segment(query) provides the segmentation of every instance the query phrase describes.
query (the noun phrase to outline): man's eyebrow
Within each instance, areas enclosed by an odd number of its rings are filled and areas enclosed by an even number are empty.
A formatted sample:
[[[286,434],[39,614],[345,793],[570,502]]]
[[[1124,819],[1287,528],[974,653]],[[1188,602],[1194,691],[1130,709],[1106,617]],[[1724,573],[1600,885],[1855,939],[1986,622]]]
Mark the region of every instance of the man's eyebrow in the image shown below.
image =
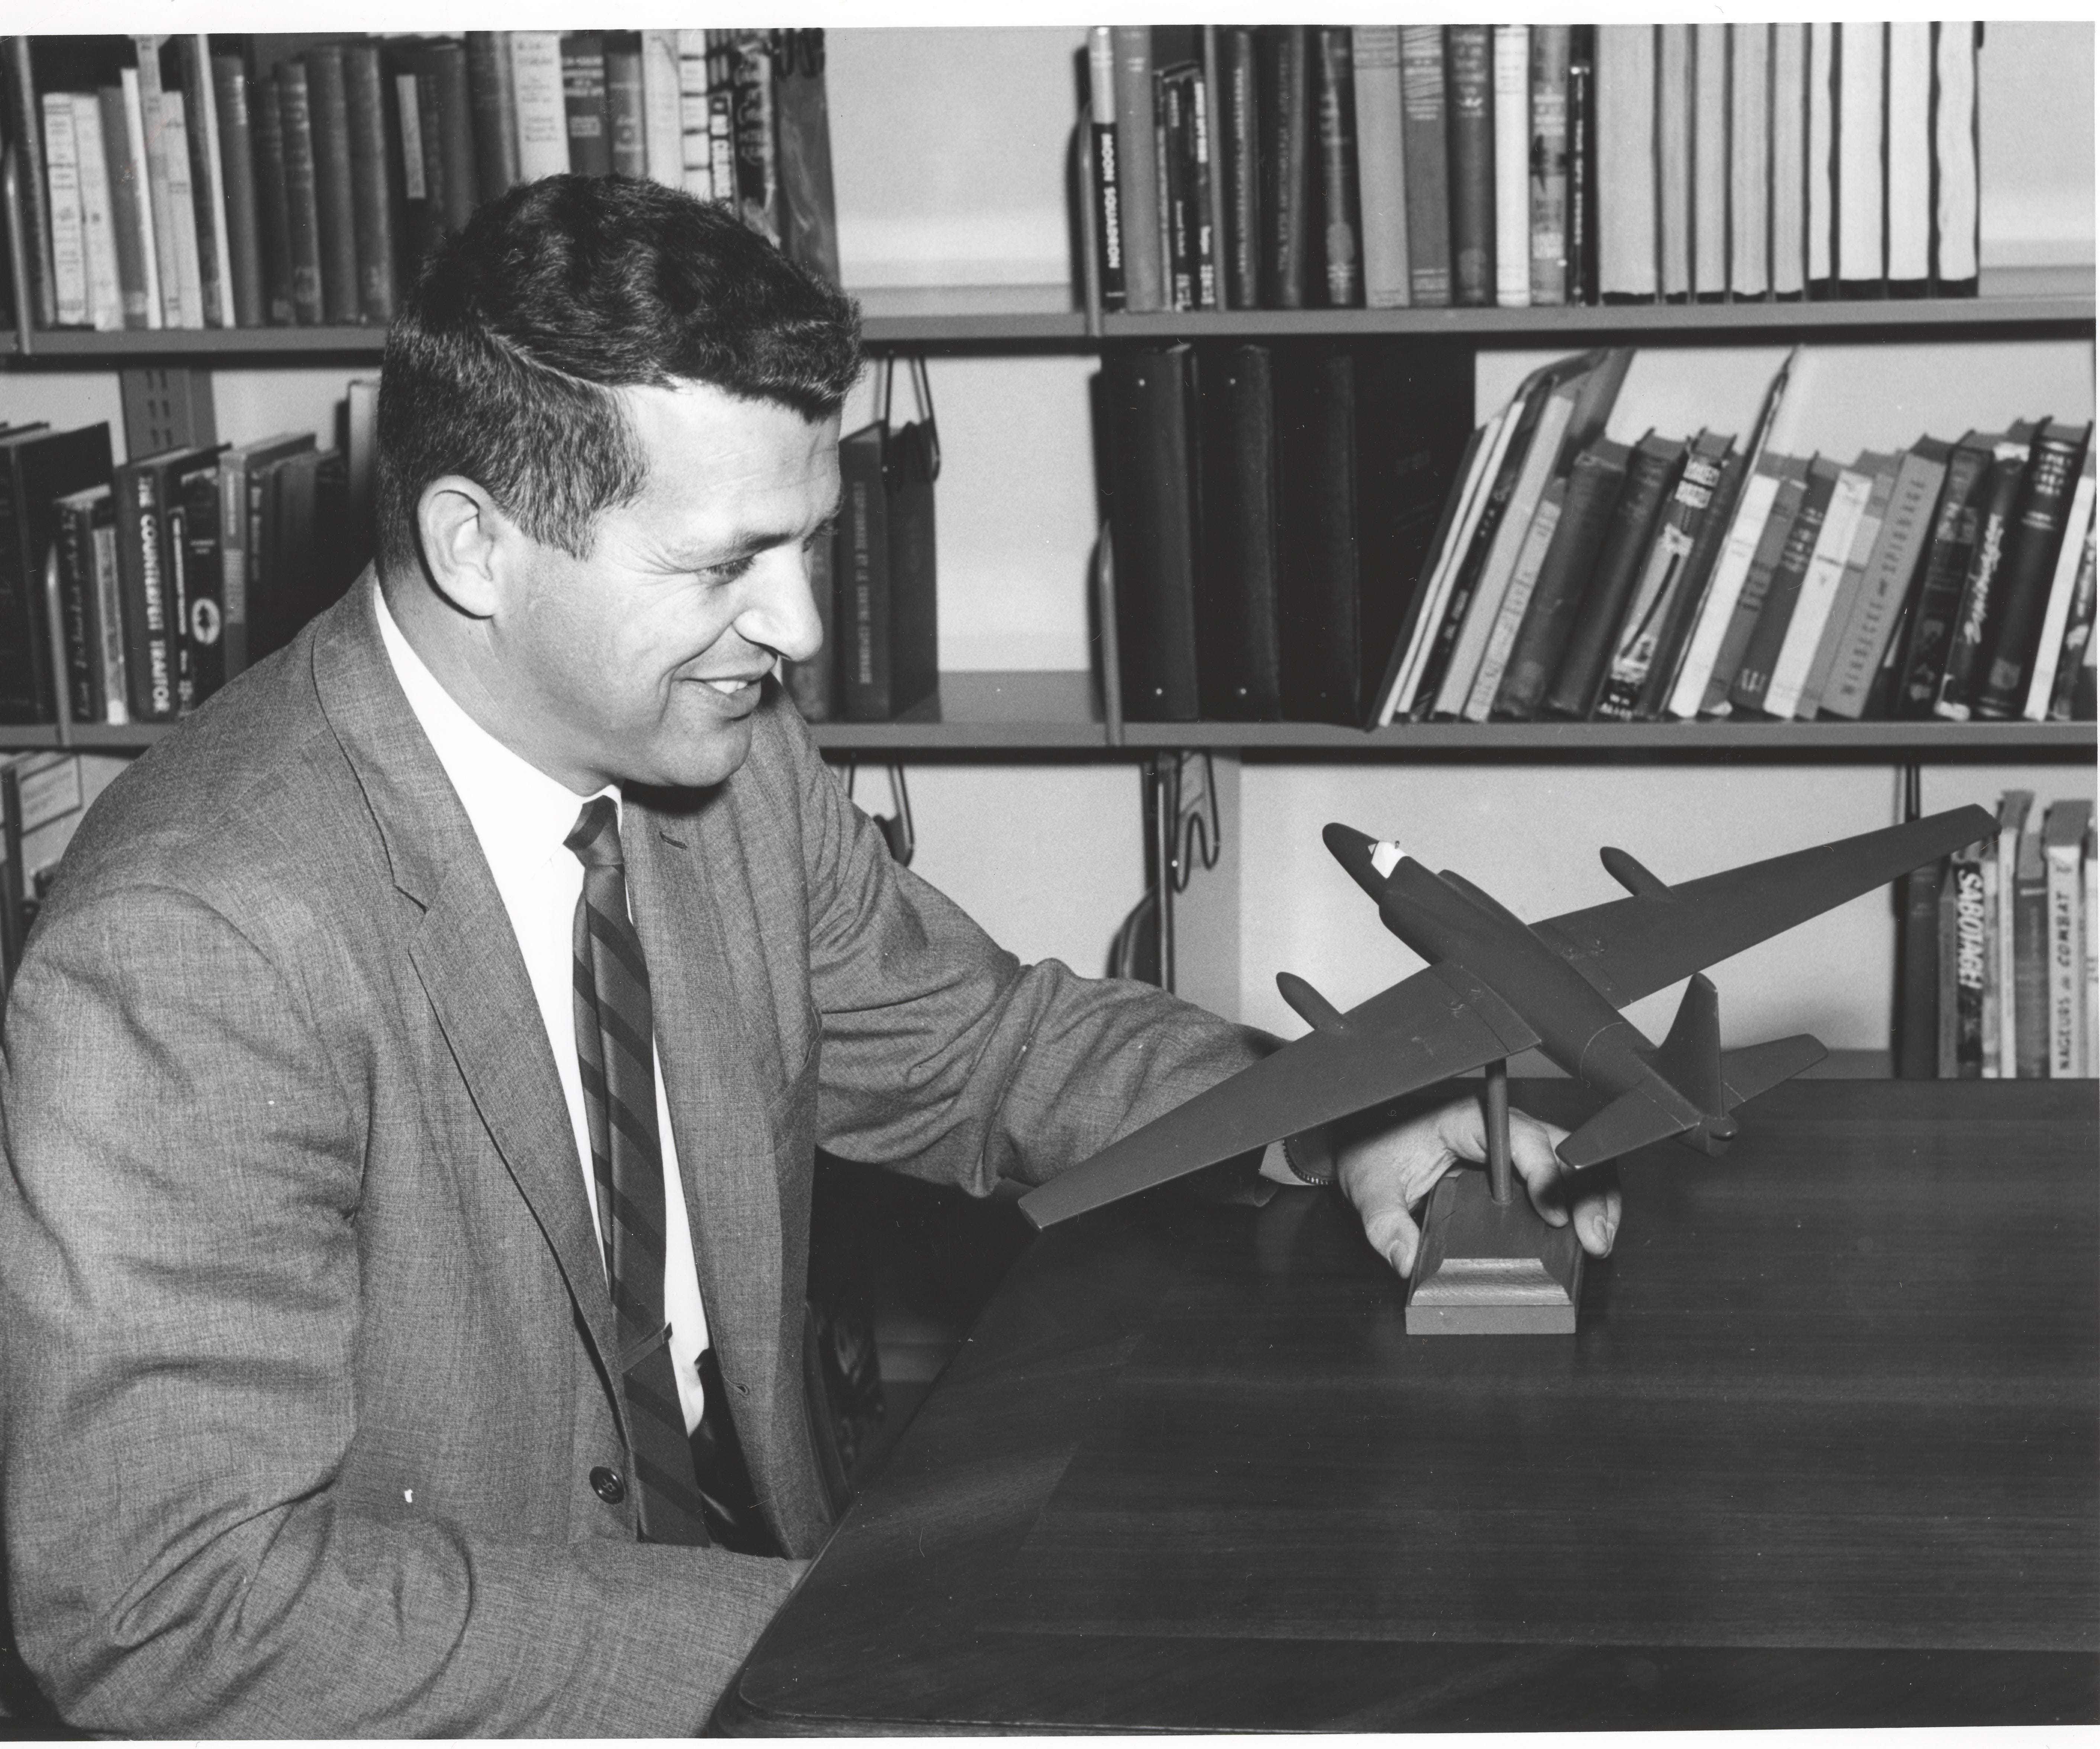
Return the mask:
[[[673,549],[668,555],[673,562],[690,569],[719,565],[820,533],[835,523],[845,503],[842,489],[825,516],[812,530],[754,529],[735,531],[722,539]]]

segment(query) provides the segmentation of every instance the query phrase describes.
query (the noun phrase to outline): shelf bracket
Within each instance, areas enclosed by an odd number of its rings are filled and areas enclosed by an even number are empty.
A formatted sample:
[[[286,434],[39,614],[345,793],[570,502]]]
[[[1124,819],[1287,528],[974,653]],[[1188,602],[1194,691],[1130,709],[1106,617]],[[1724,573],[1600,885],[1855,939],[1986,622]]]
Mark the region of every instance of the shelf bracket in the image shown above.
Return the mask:
[[[126,368],[119,373],[127,456],[135,458],[169,448],[209,446],[218,442],[212,372],[208,369],[179,365],[153,365]]]

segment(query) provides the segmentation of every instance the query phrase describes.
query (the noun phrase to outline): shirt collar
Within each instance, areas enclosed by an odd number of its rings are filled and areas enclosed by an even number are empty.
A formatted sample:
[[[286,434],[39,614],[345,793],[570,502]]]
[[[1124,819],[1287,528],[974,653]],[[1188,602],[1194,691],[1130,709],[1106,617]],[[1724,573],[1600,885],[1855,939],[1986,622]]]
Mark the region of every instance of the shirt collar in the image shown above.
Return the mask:
[[[530,763],[475,722],[434,675],[404,635],[377,585],[373,594],[382,641],[408,702],[452,783],[490,862],[494,867],[539,863],[562,848],[585,803],[594,797],[578,795]],[[620,801],[617,787],[608,786],[597,793]]]

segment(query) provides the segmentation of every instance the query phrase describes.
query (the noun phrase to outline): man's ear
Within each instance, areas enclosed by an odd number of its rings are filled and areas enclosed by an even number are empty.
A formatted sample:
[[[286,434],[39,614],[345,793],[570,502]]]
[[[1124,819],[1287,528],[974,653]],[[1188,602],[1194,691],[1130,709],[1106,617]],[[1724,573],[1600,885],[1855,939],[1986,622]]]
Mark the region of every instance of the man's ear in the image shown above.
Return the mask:
[[[488,492],[476,482],[461,475],[443,475],[426,484],[417,499],[417,528],[426,564],[437,590],[458,609],[473,617],[487,619],[497,611],[501,585],[501,548],[518,532]]]

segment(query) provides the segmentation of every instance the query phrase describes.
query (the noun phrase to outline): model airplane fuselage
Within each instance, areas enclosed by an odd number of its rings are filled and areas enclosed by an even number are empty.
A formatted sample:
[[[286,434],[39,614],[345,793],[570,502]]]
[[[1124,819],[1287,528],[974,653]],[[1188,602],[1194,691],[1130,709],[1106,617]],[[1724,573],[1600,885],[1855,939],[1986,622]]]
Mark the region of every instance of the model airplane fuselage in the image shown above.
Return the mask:
[[[1720,1049],[1717,993],[1702,969],[1993,833],[1993,816],[1970,806],[1670,886],[1621,850],[1605,848],[1600,859],[1627,897],[1529,925],[1460,874],[1433,872],[1393,846],[1339,824],[1326,828],[1326,846],[1377,905],[1384,924],[1428,964],[1345,1014],[1290,973],[1277,976],[1280,992],[1313,1030],[1022,1198],[1021,1212],[1039,1226],[1534,1047],[1605,1098],[1602,1109],[1558,1146],[1566,1164],[1580,1168],[1671,1137],[1714,1155],[1737,1133],[1736,1106],[1822,1058],[1823,1045],[1803,1034],[1728,1052]],[[1621,1015],[1622,1008],[1681,980],[1688,980],[1674,1025],[1658,1046]]]
[[[1635,1130],[1674,1134],[1704,1151],[1716,1153],[1740,1128],[1729,1108],[1756,1091],[1737,1085],[1731,1099],[1712,985],[1700,977],[1689,987],[1666,1047],[1659,1049],[1557,950],[1490,894],[1456,872],[1436,873],[1392,844],[1378,844],[1348,828],[1330,825],[1324,837],[1331,851],[1377,903],[1385,926],[1432,965],[1470,974],[1536,1033],[1538,1047],[1560,1067],[1616,1102],[1604,1114],[1615,1120],[1587,1126],[1563,1151],[1570,1165],[1588,1164],[1626,1149],[1613,1144]],[[1670,890],[1622,851],[1608,850],[1606,865],[1635,894],[1666,899]],[[1315,1027],[1339,1019],[1323,1005],[1308,1013],[1309,988],[1295,978],[1282,986],[1286,999]],[[1793,1074],[1821,1057],[1821,1048],[1805,1038],[1785,1056]]]

